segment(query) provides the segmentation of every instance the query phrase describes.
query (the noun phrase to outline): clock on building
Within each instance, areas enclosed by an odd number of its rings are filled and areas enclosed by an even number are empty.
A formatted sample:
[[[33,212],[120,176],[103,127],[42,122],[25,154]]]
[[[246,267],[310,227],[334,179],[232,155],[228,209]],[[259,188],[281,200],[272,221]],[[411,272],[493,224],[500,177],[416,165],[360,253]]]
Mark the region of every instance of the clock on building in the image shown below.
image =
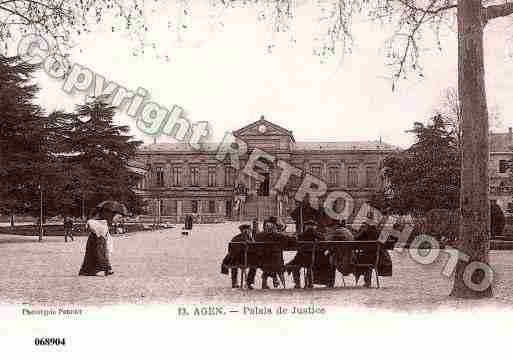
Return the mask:
[[[261,133],[265,133],[267,129],[265,125],[263,124],[262,124],[258,127],[258,131]]]

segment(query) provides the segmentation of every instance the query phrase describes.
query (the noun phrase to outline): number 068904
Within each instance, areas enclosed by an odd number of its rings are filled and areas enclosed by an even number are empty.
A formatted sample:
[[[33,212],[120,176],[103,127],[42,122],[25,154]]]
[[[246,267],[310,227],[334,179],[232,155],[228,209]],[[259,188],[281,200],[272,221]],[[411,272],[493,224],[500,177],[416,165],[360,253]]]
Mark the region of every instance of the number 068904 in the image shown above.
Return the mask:
[[[34,342],[35,344],[36,345],[65,345],[66,343],[65,338],[35,338]]]

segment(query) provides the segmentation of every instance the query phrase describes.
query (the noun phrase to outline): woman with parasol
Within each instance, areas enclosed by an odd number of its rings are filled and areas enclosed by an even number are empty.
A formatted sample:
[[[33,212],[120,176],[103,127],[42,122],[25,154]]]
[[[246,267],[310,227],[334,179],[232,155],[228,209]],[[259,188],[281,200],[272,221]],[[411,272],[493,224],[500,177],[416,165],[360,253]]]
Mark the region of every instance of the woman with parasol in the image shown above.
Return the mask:
[[[109,231],[109,226],[116,222],[122,216],[128,216],[127,208],[121,203],[114,201],[104,201],[95,207],[91,213],[90,218],[87,222],[86,227],[90,232],[87,242],[84,260],[78,275],[87,276],[96,276],[98,272],[104,272],[106,276],[111,275],[115,272],[113,272],[110,260],[110,256],[112,249],[112,240]]]

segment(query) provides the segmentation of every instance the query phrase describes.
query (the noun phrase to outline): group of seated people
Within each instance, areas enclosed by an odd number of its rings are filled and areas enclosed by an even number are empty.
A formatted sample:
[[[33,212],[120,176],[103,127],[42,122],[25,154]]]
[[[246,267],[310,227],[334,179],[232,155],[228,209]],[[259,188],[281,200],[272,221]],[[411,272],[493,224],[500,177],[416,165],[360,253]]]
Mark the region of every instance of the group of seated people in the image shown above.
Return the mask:
[[[316,253],[314,257],[311,250],[298,250],[292,260],[286,264],[284,263],[283,250],[270,247],[258,252],[249,252],[247,262],[249,269],[246,281],[247,289],[253,289],[257,268],[262,271],[262,289],[269,289],[268,279],[272,279],[274,288],[281,286],[285,289],[285,272],[292,275],[294,282],[294,288],[301,288],[301,269],[305,269],[304,288],[313,288],[314,284],[334,287],[336,271],[340,272],[343,276],[354,274],[357,284],[360,277],[364,276],[364,286],[371,287],[372,271],[367,268],[360,269],[355,263],[374,263],[376,259],[376,252],[363,250],[356,253],[352,251],[332,250]],[[365,240],[376,241],[379,236],[378,230],[375,226],[364,223],[358,232],[354,233],[346,227],[344,221],[319,226],[315,220],[307,220],[304,224],[304,230],[297,237],[279,232],[279,223],[276,217],[270,217],[264,221],[263,232],[256,231],[248,224],[239,225],[240,232],[230,241],[235,242],[279,242],[284,249],[288,244],[295,241],[304,242]],[[238,288],[238,266],[244,262],[244,251],[238,250],[231,250],[225,257],[221,266],[221,273],[226,274],[231,273],[232,288]],[[392,276],[392,264],[390,256],[386,250],[381,251],[377,271],[379,276]]]

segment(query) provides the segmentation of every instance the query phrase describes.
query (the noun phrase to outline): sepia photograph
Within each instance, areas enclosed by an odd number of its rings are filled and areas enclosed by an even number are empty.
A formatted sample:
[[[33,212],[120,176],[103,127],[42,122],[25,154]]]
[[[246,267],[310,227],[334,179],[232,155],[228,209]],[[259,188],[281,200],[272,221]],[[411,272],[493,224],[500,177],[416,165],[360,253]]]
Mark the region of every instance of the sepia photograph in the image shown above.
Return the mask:
[[[30,358],[42,357],[89,358],[93,356],[224,357],[260,358],[264,355],[299,357],[346,355],[433,358],[443,349],[444,356],[486,357],[504,355],[513,313],[513,1],[499,0],[0,0],[0,344],[7,354]]]

